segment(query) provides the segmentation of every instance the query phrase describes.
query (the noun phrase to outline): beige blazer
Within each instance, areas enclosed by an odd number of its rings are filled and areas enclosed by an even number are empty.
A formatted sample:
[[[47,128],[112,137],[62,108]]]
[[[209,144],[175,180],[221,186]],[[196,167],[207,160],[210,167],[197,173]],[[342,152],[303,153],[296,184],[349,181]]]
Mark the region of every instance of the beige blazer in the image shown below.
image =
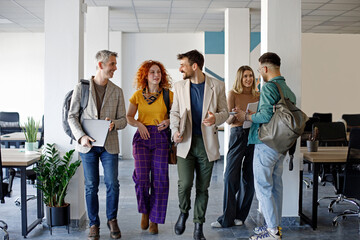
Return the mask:
[[[107,117],[113,121],[115,125],[114,129],[109,133],[104,146],[107,152],[114,154],[119,153],[119,147],[118,134],[117,130],[125,128],[127,124],[124,98],[122,89],[109,80],[106,89],[100,113],[100,117],[98,118],[95,89],[93,80],[90,80],[89,97],[87,106],[84,110],[79,122],[79,113],[81,97],[81,83],[77,84],[74,90],[68,116],[68,122],[72,132],[76,139],[76,150],[82,153],[86,153],[90,151],[90,148],[81,146],[78,142],[82,136],[86,135],[82,128],[81,123],[84,119],[101,119],[103,120]]]
[[[202,124],[201,127],[202,135],[206,151],[209,161],[214,161],[220,158],[218,134],[218,126],[225,122],[229,115],[227,105],[225,91],[225,84],[222,82],[208,76],[205,76],[204,98],[202,112],[202,120],[206,118],[208,111],[214,112],[216,119],[214,126],[207,127]],[[192,125],[190,89],[190,80],[185,80],[174,83],[174,97],[172,107],[170,113],[170,126],[172,133],[172,137],[180,128],[180,120],[186,110],[186,113],[187,118],[185,122],[185,128],[183,136],[183,141],[177,145],[177,156],[184,158],[186,158],[190,150],[192,138]]]

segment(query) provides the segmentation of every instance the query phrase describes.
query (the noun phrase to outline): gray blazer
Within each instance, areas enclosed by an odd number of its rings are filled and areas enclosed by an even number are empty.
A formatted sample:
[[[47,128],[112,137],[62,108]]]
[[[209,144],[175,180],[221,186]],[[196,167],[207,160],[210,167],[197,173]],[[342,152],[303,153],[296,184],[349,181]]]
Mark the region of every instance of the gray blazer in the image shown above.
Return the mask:
[[[124,97],[122,89],[109,80],[107,86],[103,102],[100,113],[100,117],[98,118],[95,89],[93,80],[90,80],[89,97],[87,106],[84,110],[80,120],[79,119],[79,113],[81,97],[81,83],[78,83],[75,87],[73,94],[68,116],[68,122],[72,132],[76,139],[76,150],[82,153],[86,153],[90,151],[90,148],[81,146],[78,142],[82,136],[86,135],[82,128],[81,123],[84,119],[101,119],[103,120],[107,117],[113,121],[115,125],[114,129],[109,133],[104,148],[105,146],[106,151],[112,154],[119,154],[119,143],[117,130],[125,128],[127,124]]]
[[[214,125],[209,127],[202,124],[201,126],[201,130],[205,148],[209,161],[214,161],[220,158],[218,134],[218,130],[217,127],[226,121],[229,115],[227,105],[225,91],[225,84],[222,82],[208,76],[205,77],[204,97],[202,111],[202,121],[207,117],[207,112],[210,111],[215,114],[216,121]],[[186,158],[191,147],[192,133],[191,99],[190,98],[190,80],[185,80],[174,83],[174,97],[172,107],[170,113],[170,126],[172,133],[172,137],[180,127],[180,120],[185,111],[187,112],[187,116],[184,133],[183,134],[183,141],[177,145],[177,156],[184,158]]]

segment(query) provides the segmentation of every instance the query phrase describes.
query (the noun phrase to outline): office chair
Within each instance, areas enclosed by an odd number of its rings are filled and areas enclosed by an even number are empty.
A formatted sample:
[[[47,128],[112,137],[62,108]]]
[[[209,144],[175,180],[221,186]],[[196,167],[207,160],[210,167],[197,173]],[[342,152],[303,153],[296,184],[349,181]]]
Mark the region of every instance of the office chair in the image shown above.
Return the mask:
[[[313,129],[317,126],[319,133],[319,146],[347,146],[348,142],[347,142],[345,126],[344,123],[340,122],[320,122],[322,121],[313,123],[312,127]]]
[[[351,216],[360,217],[360,204],[355,200],[360,200],[360,188],[358,187],[360,183],[360,128],[353,128],[350,133],[350,138],[347,158],[347,162],[346,162],[344,174],[341,176],[343,180],[343,185],[341,193],[344,197],[343,201],[345,201],[353,204],[358,208],[355,210],[346,210],[342,213],[336,216],[333,220],[333,224],[335,227],[338,223],[338,218],[344,219]]]
[[[360,127],[360,114],[343,114],[342,116],[342,120],[343,119],[346,121],[347,125],[347,130],[349,133],[351,129],[355,127]]]
[[[40,133],[41,133],[40,138],[38,145],[38,148],[41,148],[44,144],[44,114],[42,117],[42,123]]]
[[[11,172],[9,176],[8,183],[3,182],[2,164],[1,147],[0,148],[0,181],[1,185],[0,190],[0,201],[2,204],[5,203],[5,197],[9,197],[12,189],[12,187],[14,176],[15,175],[14,172]],[[0,227],[1,231],[3,231],[5,235],[4,236],[4,240],[8,240],[9,239],[9,235],[7,231],[8,227],[8,225],[2,220],[0,220]],[[1,143],[1,138],[0,141]]]
[[[311,117],[318,118],[320,122],[332,122],[332,113],[313,113],[313,116]]]
[[[347,146],[348,142],[347,141],[345,127],[344,123],[340,122],[318,122],[313,124],[313,130],[316,126],[319,132],[319,146]],[[341,184],[339,178],[339,174],[343,171],[341,164],[321,164],[320,169],[319,179],[323,186],[325,186],[327,181],[333,184],[335,189],[335,194],[338,196],[328,196],[318,199],[318,205],[321,200],[325,199],[329,199],[334,200],[328,206],[329,213],[333,211],[332,207],[333,204],[341,201],[341,196],[339,195],[340,191],[338,186]]]
[[[21,132],[21,129],[19,119],[19,113],[17,112],[0,112],[0,117],[1,135],[2,135],[15,132]]]

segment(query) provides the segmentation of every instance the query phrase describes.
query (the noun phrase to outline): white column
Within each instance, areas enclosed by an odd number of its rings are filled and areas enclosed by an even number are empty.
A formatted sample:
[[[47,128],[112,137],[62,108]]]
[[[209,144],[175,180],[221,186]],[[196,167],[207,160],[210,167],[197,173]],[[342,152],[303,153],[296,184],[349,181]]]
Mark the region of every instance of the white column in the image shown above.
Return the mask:
[[[63,153],[75,147],[70,145],[70,138],[62,131],[62,112],[61,112],[64,96],[70,89],[71,91],[83,75],[83,46],[84,18],[82,10],[84,6],[83,0],[47,0],[45,3],[45,75],[44,93],[45,137],[45,143],[55,143],[59,150]],[[82,167],[80,167],[70,183],[65,201],[71,204],[71,219],[77,221],[82,219],[85,215],[84,192],[84,180]]]
[[[261,53],[270,52],[275,52],[281,57],[281,73],[285,78],[288,85],[296,95],[297,99],[297,105],[301,106],[301,0],[261,0]],[[288,163],[284,160],[283,186],[284,184],[283,205],[283,217],[293,217],[298,216],[298,205],[293,203],[298,203],[299,171],[300,162],[299,145],[298,141],[297,153],[294,160],[294,170],[290,172],[288,169]]]
[[[100,50],[105,50],[103,49],[109,50],[109,7],[88,7],[86,17],[86,36],[85,47],[86,51],[85,52],[85,78],[89,78],[91,76],[95,74],[96,67],[95,58],[96,53]]]
[[[86,27],[85,50],[85,78],[90,80],[90,77],[95,75],[96,67],[95,54],[100,50],[109,50],[109,7],[88,7],[86,15]],[[104,175],[103,165],[99,164],[99,172],[100,176]]]
[[[233,88],[232,87],[235,80],[237,71],[240,66],[245,65],[249,65],[250,57],[250,10],[247,8],[229,8],[225,10],[225,77],[225,82],[226,92]],[[228,124],[224,123],[224,170],[226,167],[226,158],[228,149],[228,145],[230,133]]]
[[[122,62],[122,33],[123,32],[120,31],[116,32],[110,32],[109,35],[110,36],[109,41],[109,48],[110,50],[118,53],[117,64],[117,71],[115,71],[112,81],[117,85],[123,89],[124,92],[126,90],[121,87],[123,86],[122,81],[122,69],[123,71]],[[122,139],[126,137],[122,134],[123,130],[119,130],[118,133],[119,144],[120,150],[120,155],[123,156],[125,151],[124,147],[122,143],[128,140],[127,136],[126,139]],[[127,100],[129,99],[125,99],[125,104],[127,110]]]

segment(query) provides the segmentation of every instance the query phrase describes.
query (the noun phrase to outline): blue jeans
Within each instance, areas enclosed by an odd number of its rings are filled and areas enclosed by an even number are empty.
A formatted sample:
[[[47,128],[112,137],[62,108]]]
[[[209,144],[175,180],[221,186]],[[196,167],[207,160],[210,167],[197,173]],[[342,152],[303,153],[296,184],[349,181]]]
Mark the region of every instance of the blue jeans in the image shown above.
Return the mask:
[[[254,157],[253,161],[254,181],[256,195],[260,203],[262,213],[264,217],[266,223],[269,228],[274,228],[280,226],[282,214],[283,188],[282,178],[283,168],[283,163],[285,155],[277,152],[271,148],[264,144],[255,144]]]
[[[99,160],[101,160],[104,171],[104,179],[106,187],[106,214],[108,220],[116,219],[117,216],[119,197],[118,164],[118,154],[111,154],[106,151],[104,147],[92,147],[88,153],[80,153],[83,165],[85,181],[85,195],[88,214],[89,220],[90,221],[89,226],[95,225],[100,226],[100,222],[98,213],[99,211],[98,189],[99,183]]]

